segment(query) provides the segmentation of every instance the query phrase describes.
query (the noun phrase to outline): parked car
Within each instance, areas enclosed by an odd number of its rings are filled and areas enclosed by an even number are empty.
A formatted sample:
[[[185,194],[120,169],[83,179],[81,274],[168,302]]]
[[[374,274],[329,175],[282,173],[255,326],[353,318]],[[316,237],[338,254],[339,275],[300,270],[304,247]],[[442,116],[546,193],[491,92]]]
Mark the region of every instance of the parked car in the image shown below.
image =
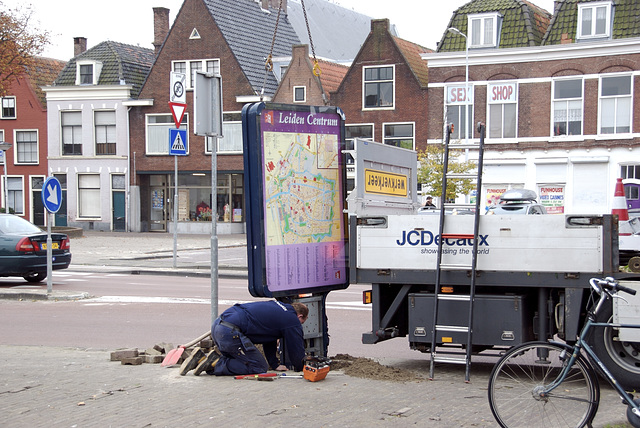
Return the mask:
[[[45,279],[47,275],[47,233],[23,218],[10,214],[0,214],[0,277],[12,277],[17,276],[22,277],[27,281],[33,283],[39,282]],[[70,243],[68,235],[60,233],[52,233],[52,270],[68,268],[71,260]]]
[[[547,214],[545,207],[537,201],[537,195],[535,191],[524,189],[510,189],[503,193],[500,198],[500,202],[496,205],[490,206],[486,214],[503,215],[538,215]]]

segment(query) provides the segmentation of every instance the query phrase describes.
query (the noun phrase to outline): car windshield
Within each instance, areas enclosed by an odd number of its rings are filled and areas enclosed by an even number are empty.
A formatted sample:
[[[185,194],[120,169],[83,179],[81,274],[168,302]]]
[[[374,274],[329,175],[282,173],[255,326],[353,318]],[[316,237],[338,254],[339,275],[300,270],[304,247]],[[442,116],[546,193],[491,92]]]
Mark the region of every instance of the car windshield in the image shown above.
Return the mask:
[[[11,215],[0,215],[0,233],[5,234],[31,234],[38,233],[42,232],[42,230],[28,221],[20,217],[15,216]]]

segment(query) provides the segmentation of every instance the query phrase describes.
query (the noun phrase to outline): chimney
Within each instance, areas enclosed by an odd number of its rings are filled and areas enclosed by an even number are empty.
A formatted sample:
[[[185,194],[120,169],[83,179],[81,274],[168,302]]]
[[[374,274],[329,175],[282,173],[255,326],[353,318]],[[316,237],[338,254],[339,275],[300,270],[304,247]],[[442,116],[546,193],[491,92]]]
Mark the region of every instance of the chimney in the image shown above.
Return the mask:
[[[87,47],[87,39],[84,37],[75,37],[74,40],[74,57],[79,55],[86,51]]]
[[[158,54],[163,43],[169,31],[169,9],[162,7],[153,7],[154,19],[154,39],[153,43],[155,50],[155,54]]]

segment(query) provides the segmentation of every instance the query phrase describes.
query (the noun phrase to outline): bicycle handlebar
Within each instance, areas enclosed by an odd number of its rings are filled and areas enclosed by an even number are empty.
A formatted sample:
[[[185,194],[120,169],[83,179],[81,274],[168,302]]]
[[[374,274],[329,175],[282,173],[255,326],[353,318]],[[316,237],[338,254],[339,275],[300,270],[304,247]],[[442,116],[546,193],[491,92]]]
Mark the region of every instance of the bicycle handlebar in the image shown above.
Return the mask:
[[[611,277],[608,277],[603,279],[595,278],[591,278],[589,282],[594,290],[600,295],[603,290],[609,294],[614,294],[620,291],[626,292],[631,295],[636,295],[636,290],[622,285],[618,283],[618,281]]]

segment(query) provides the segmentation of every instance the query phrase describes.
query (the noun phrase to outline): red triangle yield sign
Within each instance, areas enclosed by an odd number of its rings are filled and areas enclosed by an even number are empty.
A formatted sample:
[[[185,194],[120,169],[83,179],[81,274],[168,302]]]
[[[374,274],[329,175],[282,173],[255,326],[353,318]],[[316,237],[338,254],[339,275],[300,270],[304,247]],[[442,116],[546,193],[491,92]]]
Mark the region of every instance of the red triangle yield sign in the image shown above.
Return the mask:
[[[180,125],[182,121],[187,105],[182,103],[169,102],[171,109],[175,125],[176,125],[176,129],[180,129]]]

